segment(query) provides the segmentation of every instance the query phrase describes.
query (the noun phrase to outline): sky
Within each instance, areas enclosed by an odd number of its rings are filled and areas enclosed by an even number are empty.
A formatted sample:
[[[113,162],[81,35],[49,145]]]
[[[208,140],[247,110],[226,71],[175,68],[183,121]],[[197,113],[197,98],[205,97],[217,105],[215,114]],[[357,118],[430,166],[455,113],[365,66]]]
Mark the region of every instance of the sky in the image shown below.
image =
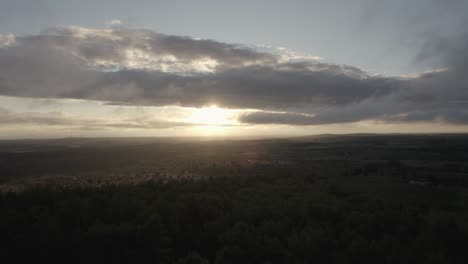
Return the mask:
[[[290,136],[329,133],[439,133],[468,132],[468,87],[466,80],[468,69],[468,1],[454,0],[371,1],[367,0],[343,1],[332,0],[302,1],[203,1],[104,1],[0,0],[0,139],[84,136]]]

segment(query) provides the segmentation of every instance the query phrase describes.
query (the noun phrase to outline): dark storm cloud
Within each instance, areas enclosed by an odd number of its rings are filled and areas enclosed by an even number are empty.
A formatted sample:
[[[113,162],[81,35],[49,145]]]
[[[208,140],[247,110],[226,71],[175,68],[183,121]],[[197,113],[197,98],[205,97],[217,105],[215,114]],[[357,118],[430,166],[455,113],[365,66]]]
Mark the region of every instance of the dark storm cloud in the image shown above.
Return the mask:
[[[262,111],[244,113],[238,117],[241,122],[253,124],[275,124],[308,125],[354,122],[364,120],[378,120],[388,122],[412,122],[437,121],[458,124],[468,124],[467,114],[468,90],[466,77],[468,73],[468,35],[430,40],[421,54],[424,58],[437,57],[443,69],[409,77],[388,77],[371,75],[356,67],[313,62],[295,62],[281,61],[274,55],[242,46],[184,37],[165,35],[146,30],[135,30],[120,28],[100,29],[58,28],[39,35],[19,37],[0,48],[0,95],[48,98],[69,98],[107,101],[111,104],[160,106],[164,105],[201,106],[214,103],[223,107],[258,109]],[[203,60],[208,58],[216,63],[212,64]]]
[[[239,121],[243,123],[258,124],[279,124],[300,125],[312,125],[316,123],[314,116],[304,114],[294,113],[283,113],[269,112],[265,112],[259,111],[261,112],[253,112],[241,114],[239,117]]]
[[[367,76],[365,72],[355,67],[305,62],[279,63],[274,55],[260,52],[250,49],[208,40],[198,40],[182,37],[162,35],[150,31],[122,29],[108,29],[100,30],[76,28],[63,28],[39,35],[16,38],[16,44],[0,49],[0,92],[4,95],[34,97],[92,99],[110,101],[114,103],[129,104],[159,105],[176,104],[191,106],[200,106],[210,103],[216,103],[225,107],[272,109],[287,107],[293,105],[302,105],[345,104],[371,97],[377,97],[387,94],[398,85],[394,79]],[[104,71],[96,69],[95,62],[112,61],[124,67],[130,58],[126,57],[127,50],[143,50],[156,58],[169,54],[185,61],[195,61],[200,58],[208,57],[217,61],[218,65],[213,73],[202,73],[181,74],[137,67],[125,68],[113,71]]]
[[[391,91],[399,88],[399,82],[393,79],[368,77],[359,78],[351,76],[340,67],[333,65],[319,65],[318,71],[315,64],[301,63],[285,63],[287,64],[264,65],[255,65],[221,71],[214,74],[187,76],[157,72],[139,71],[122,71],[102,74],[100,80],[86,90],[80,89],[74,94],[69,94],[70,97],[105,100],[133,104],[154,105],[177,104],[188,106],[201,106],[211,103],[233,108],[248,108],[275,109],[293,106],[305,106],[340,105],[360,101],[366,98],[378,98],[390,93]]]
[[[381,100],[373,98],[346,105],[332,105],[320,107],[311,114],[306,113],[286,112],[258,111],[242,113],[238,117],[241,122],[252,124],[274,124],[297,125],[317,125],[339,123],[346,123],[372,119],[386,120],[410,109],[409,104],[403,104],[396,102],[388,97],[386,97]]]
[[[463,33],[456,36],[444,36],[436,35],[428,37],[427,42],[421,52],[417,57],[418,60],[431,60],[437,62],[441,69],[406,78],[386,78],[385,83],[381,77],[375,77],[371,87],[380,92],[380,96],[365,97],[359,96],[348,104],[325,105],[312,111],[313,115],[297,113],[282,113],[266,111],[249,112],[239,116],[241,122],[253,124],[272,124],[311,125],[354,122],[365,120],[374,120],[388,122],[440,122],[459,125],[468,125],[468,33]],[[467,31],[460,28],[459,32]],[[375,83],[380,84],[378,88]]]

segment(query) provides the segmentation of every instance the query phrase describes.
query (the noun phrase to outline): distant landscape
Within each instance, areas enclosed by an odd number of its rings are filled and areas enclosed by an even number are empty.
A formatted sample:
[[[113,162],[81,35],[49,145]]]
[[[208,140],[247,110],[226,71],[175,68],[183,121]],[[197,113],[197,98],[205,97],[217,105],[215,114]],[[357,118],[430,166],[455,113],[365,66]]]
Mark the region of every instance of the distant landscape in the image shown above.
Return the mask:
[[[434,135],[326,135],[281,139],[231,140],[207,140],[156,138],[72,138],[49,140],[17,140],[0,142],[0,227],[3,255],[20,259],[39,256],[70,262],[82,262],[91,257],[97,260],[118,262],[151,259],[159,263],[340,263],[465,263],[468,234],[468,135],[458,134]]]

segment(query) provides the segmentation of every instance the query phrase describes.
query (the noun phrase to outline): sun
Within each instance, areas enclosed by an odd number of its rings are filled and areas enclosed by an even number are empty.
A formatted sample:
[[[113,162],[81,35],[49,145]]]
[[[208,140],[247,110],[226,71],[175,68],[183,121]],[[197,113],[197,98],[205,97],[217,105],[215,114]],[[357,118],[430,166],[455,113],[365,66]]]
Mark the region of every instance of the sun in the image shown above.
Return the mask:
[[[200,108],[193,109],[191,112],[191,116],[188,121],[194,124],[193,131],[197,134],[208,136],[221,135],[225,135],[228,131],[230,126],[237,124],[233,117],[234,117],[236,111],[229,109],[224,109],[219,107],[215,105],[211,105]]]
[[[215,105],[211,105],[211,106],[194,109],[191,116],[190,121],[197,124],[211,126],[219,126],[228,125],[232,123],[232,114],[230,110],[220,108]]]

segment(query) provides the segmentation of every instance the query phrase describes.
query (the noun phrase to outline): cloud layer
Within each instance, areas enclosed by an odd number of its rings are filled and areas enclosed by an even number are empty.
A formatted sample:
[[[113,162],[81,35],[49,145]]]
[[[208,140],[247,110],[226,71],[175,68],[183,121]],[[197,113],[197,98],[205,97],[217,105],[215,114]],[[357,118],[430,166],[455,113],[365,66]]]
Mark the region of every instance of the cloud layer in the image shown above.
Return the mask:
[[[91,130],[120,129],[124,128],[131,129],[160,129],[176,127],[189,127],[195,125],[201,125],[191,123],[171,121],[146,117],[128,119],[117,119],[113,120],[93,118],[83,118],[58,112],[39,113],[35,112],[25,112],[17,113],[0,107],[0,124],[7,126],[49,126],[78,129],[79,130]]]
[[[239,115],[239,122],[253,124],[275,124],[308,125],[355,122],[365,120],[375,120],[385,122],[443,122],[455,124],[468,124],[468,88],[467,84],[468,62],[468,34],[448,39],[432,39],[419,56],[425,58],[437,57],[444,68],[421,74],[397,77],[373,75],[353,66],[320,63],[315,60],[286,59],[280,55],[245,46],[214,41],[162,34],[148,30],[129,29],[117,26],[103,29],[95,29],[76,27],[65,27],[48,30],[40,34],[27,36],[1,35],[0,40],[0,95],[45,98],[66,98],[107,101],[111,104],[156,106],[175,105],[198,107],[214,103],[222,107],[256,110]],[[9,115],[3,113],[2,120]]]

